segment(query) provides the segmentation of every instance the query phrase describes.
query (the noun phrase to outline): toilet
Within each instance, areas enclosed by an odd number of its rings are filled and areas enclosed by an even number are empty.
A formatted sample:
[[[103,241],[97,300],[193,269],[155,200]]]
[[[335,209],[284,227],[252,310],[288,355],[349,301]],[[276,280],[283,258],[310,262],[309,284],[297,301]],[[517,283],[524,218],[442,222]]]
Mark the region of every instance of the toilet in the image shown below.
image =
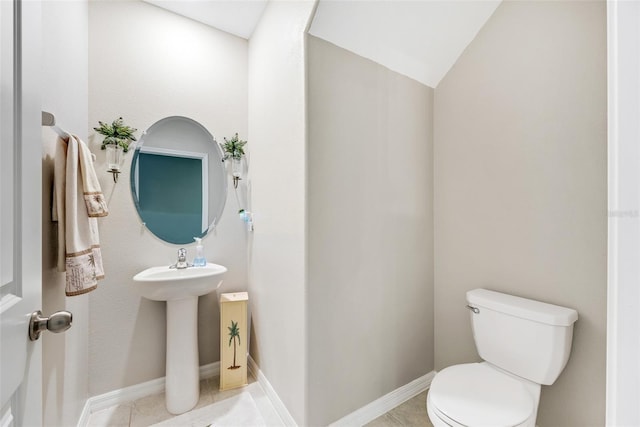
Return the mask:
[[[565,367],[570,355],[573,333],[573,325],[578,318],[578,313],[572,309],[484,289],[475,289],[466,293],[475,345],[483,362],[454,365],[446,368],[437,373],[431,383],[426,402],[428,415],[434,427],[535,427],[541,386],[553,384]]]

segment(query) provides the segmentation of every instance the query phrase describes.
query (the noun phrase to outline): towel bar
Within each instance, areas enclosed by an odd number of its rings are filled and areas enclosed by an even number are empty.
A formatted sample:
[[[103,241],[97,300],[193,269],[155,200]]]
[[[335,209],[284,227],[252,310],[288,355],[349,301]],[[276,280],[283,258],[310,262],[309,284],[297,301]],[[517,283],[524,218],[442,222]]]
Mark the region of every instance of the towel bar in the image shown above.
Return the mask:
[[[55,116],[51,113],[42,110],[42,126],[51,127],[60,137],[65,138],[69,138],[70,134],[57,126],[56,125],[56,121]]]
[[[62,129],[56,125],[56,121],[55,116],[51,113],[42,110],[42,126],[50,127],[62,138],[66,138],[70,137],[70,134]],[[92,160],[95,162],[96,160],[96,155],[93,153],[91,153]]]

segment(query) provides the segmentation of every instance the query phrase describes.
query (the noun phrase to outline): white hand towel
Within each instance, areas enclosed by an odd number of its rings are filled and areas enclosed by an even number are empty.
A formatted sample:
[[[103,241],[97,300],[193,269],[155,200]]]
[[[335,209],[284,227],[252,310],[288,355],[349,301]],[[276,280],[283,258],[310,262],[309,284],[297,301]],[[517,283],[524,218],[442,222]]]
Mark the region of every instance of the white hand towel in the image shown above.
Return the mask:
[[[108,215],[108,209],[93,167],[91,153],[85,143],[75,136],[70,136],[67,141],[59,139],[56,148],[54,172],[54,196],[53,219],[58,221],[58,271],[66,271],[66,285],[65,292],[67,296],[80,295],[97,288],[97,280],[104,278],[97,221],[96,217]]]

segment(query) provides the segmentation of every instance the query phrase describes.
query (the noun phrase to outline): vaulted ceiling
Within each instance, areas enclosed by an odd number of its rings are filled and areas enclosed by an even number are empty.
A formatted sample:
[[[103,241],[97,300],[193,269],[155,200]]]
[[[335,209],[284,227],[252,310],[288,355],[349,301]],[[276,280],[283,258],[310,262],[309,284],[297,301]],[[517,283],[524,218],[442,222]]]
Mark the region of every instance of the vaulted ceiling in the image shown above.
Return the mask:
[[[367,1],[341,1],[321,0],[310,30],[311,34],[383,65],[390,69],[410,77],[431,87],[435,87],[453,65],[463,51],[489,18],[499,4],[500,0],[464,1],[459,0]]]
[[[246,39],[249,39],[261,16],[268,0],[143,0],[146,2],[171,11],[178,14],[192,19],[218,29]]]
[[[496,9],[502,0],[320,0],[310,30],[311,34],[383,65],[390,69],[412,78],[430,87],[436,87]],[[267,4],[267,0],[144,0],[150,3],[243,38],[249,39]]]

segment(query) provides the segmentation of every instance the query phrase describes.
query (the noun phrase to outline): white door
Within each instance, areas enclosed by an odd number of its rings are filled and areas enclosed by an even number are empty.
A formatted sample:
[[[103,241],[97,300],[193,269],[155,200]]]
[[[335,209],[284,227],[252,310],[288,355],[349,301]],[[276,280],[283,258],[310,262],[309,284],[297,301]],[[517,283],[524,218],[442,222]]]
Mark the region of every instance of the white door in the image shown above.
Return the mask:
[[[0,139],[0,363],[0,426],[38,426],[42,424],[42,360],[41,341],[29,341],[28,328],[31,313],[41,308],[41,153],[39,66],[41,53],[40,2],[31,0],[0,0]]]

